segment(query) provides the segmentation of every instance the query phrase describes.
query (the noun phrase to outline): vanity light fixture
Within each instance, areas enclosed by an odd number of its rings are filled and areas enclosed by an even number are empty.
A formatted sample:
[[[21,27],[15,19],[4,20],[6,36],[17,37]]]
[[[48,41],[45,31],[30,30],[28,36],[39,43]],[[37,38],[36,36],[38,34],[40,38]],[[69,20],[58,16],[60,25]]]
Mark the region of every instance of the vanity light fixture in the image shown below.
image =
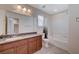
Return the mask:
[[[22,7],[19,5],[17,5],[17,12],[22,13],[26,15],[31,16],[32,14],[31,9],[28,9],[24,7]]]

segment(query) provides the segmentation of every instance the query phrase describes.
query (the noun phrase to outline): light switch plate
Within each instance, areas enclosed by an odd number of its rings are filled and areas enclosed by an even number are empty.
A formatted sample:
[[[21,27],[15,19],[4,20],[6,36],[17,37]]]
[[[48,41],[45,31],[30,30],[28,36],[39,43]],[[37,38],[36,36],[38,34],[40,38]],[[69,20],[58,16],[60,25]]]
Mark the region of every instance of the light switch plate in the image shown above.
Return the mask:
[[[76,20],[76,22],[79,22],[79,17],[77,17]]]

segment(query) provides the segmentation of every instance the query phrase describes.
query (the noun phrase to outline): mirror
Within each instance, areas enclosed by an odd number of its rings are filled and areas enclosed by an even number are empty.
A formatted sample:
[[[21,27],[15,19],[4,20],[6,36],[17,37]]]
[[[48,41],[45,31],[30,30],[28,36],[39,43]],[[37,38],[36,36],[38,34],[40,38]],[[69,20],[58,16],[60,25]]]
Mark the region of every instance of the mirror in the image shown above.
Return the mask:
[[[25,34],[23,33],[27,34],[25,33],[30,33],[37,32],[37,20],[35,16],[28,16],[21,14],[9,11],[3,11],[3,13],[0,13],[1,14],[0,17],[0,36],[2,37],[12,35]],[[2,14],[3,14],[3,15],[2,16]],[[35,17],[35,18],[34,19],[34,17]]]
[[[19,19],[17,18],[7,17],[7,34],[15,34],[19,33]]]
[[[6,16],[5,19],[5,34],[13,34],[26,33],[35,32],[36,24],[37,23],[33,23],[37,21],[35,20],[34,22],[33,16],[28,17],[30,16],[24,16],[20,15],[19,17],[11,16]]]

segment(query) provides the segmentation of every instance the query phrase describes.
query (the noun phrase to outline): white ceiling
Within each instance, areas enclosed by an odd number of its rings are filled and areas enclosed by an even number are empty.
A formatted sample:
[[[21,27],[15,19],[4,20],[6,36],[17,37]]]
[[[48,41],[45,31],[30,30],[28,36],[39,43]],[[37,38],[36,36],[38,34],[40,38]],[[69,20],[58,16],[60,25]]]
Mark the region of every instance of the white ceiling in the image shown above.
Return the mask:
[[[68,9],[68,5],[66,4],[30,4],[30,6],[37,8],[49,14],[54,14],[60,12],[61,12]],[[43,8],[44,7],[46,8]]]

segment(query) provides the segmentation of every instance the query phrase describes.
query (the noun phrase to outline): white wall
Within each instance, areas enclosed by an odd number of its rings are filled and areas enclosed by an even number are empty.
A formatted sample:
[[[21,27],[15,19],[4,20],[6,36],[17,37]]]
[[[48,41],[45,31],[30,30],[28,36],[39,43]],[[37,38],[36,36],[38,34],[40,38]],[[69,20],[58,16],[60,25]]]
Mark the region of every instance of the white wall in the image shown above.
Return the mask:
[[[52,31],[52,39],[50,39],[50,42],[58,47],[62,48],[63,49],[67,50],[68,38],[69,34],[68,36],[69,32],[69,22],[68,15],[68,11],[64,11],[66,12],[63,12],[56,14],[52,16],[52,22],[51,20],[52,25],[51,23],[52,27],[51,26]]]
[[[69,24],[70,22],[69,33],[69,52],[72,53],[79,53],[79,22],[76,22],[76,18],[78,17],[79,19],[79,5],[75,4],[77,5],[73,4],[75,5],[69,5],[69,9],[70,19]]]
[[[52,23],[53,36],[55,37],[64,36],[62,37],[67,37],[69,33],[68,34],[69,30],[68,27],[69,29],[69,22],[67,10],[66,12],[58,13],[60,14],[53,15],[52,20],[53,18]]]
[[[22,32],[34,32],[35,31],[34,28],[35,28],[33,16],[29,17],[29,16],[24,17],[24,16],[20,18],[20,26],[19,24],[20,28],[19,27],[20,31],[19,29],[20,34]]]
[[[48,28],[48,37],[49,41],[52,41],[53,36],[52,38],[53,34],[51,33],[53,32],[52,27],[52,16],[50,15],[49,19],[47,20],[48,26],[47,24]]]

